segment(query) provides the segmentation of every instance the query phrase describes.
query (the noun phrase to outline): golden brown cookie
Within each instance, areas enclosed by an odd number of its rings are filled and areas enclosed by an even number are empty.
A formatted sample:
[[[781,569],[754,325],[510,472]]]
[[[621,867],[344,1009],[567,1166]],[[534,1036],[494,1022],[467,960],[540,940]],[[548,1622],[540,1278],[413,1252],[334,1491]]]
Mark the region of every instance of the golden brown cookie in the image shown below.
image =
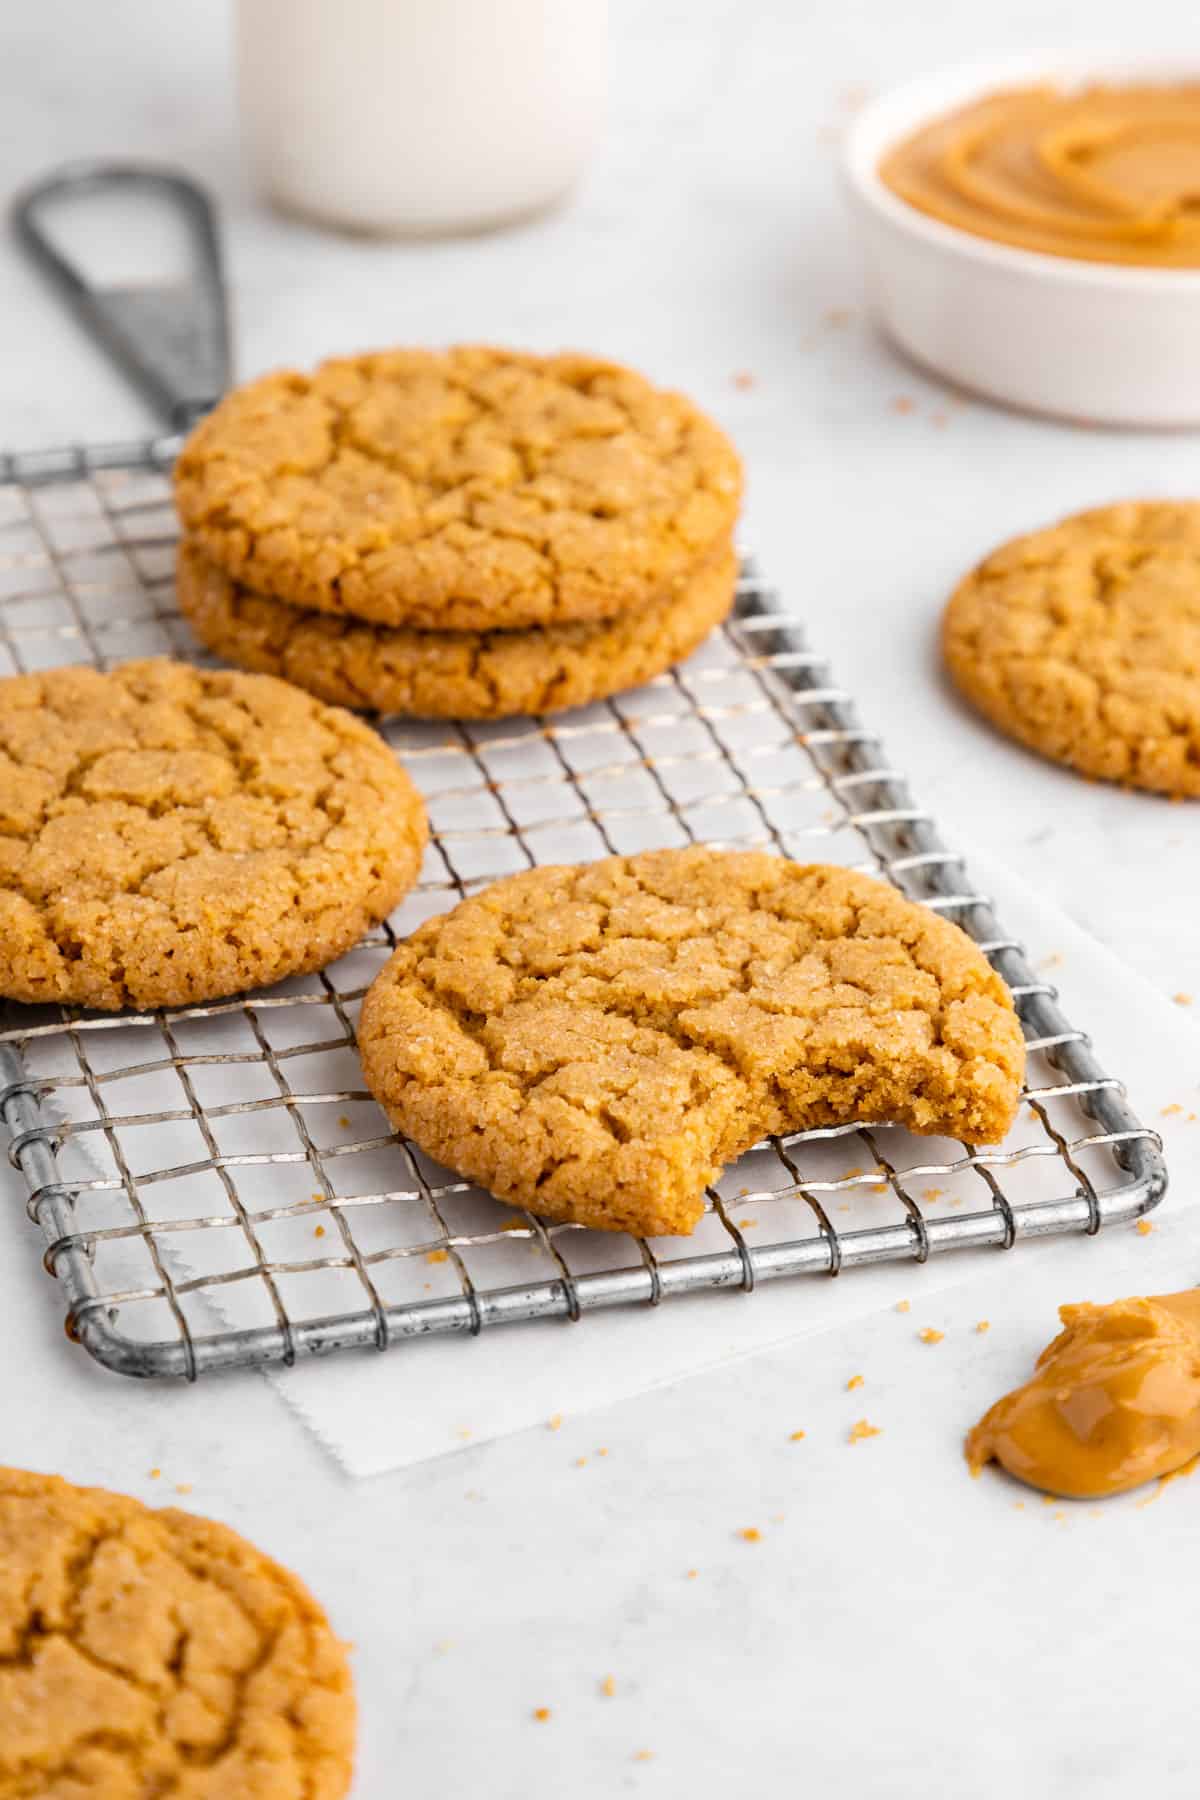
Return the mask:
[[[356,1707],[344,1648],[305,1586],[226,1526],[174,1509],[155,1511],[126,1496],[73,1486],[56,1476],[0,1468],[0,1800],[150,1800],[341,1800],[352,1783]]]
[[[253,590],[306,608],[352,615],[386,625],[470,631],[592,620],[663,600],[731,534],[740,498],[741,465],[726,437],[683,396],[658,389],[632,371],[584,354],[538,355],[467,346],[446,351],[396,350],[325,362],[312,375],[278,372],[234,391],[193,431],[175,466],[176,501],[185,527],[214,563]]]
[[[421,800],[384,741],[363,722],[270,677],[199,670],[163,659],[128,663],[104,674],[83,666],[0,680],[0,994],[25,1002],[69,1002],[105,1009],[185,1004],[223,996],[322,966],[347,950],[395,905],[416,878],[427,829]]]
[[[1173,795],[1200,795],[1200,502],[1127,502],[1082,513],[1001,547],[965,578],[950,600],[942,623],[944,659],[959,688],[999,729],[1047,757],[1094,776]]]
[[[665,602],[655,602],[614,619],[483,633],[441,632],[385,626],[299,609],[240,587],[186,538],[180,545],[176,592],[181,610],[205,646],[239,666],[285,677],[328,702],[425,718],[495,719],[520,714],[541,714],[581,705],[636,686],[686,658],[729,612],[735,595],[737,564],[732,549],[724,548]]]
[[[725,1165],[767,1134],[860,1120],[896,1120],[918,1132],[991,1143],[1004,1137],[1015,1113],[1024,1060],[1022,1034],[1006,987],[965,933],[884,884],[841,868],[805,867],[760,852],[734,853],[701,846],[611,858],[587,866],[540,868],[499,882],[416,930],[378,975],[363,1004],[358,1042],[367,1081],[393,1123],[430,1155],[493,1192],[551,1218],[649,1234],[690,1232],[702,1212],[703,1191]]]

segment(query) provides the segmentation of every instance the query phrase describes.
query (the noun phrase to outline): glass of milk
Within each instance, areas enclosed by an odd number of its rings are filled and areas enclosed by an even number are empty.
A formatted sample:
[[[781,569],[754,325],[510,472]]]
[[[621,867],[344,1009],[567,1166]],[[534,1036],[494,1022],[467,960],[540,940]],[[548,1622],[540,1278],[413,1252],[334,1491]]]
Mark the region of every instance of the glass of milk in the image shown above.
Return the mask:
[[[256,181],[273,203],[335,227],[385,235],[434,234],[480,230],[521,218],[555,203],[578,179],[598,134],[606,86],[608,0],[238,0],[235,19],[243,138]]]

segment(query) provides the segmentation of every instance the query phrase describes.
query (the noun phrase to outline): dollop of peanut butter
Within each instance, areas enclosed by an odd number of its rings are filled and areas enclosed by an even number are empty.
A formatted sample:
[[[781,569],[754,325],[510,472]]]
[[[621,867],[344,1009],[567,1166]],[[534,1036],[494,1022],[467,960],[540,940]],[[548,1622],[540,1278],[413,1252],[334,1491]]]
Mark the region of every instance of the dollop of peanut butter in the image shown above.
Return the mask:
[[[1022,1482],[1057,1495],[1082,1498],[1115,1495],[1171,1473],[1200,1453],[1200,1293],[1128,1298],[1105,1305],[1079,1304],[1060,1307],[1063,1332],[1040,1354],[1032,1380],[997,1402],[966,1438],[966,1458],[975,1475],[993,1458]]]
[[[886,153],[879,166],[880,179],[897,195],[922,212],[978,236],[1053,255],[1094,261],[1186,268],[1200,267],[1200,83],[1167,85],[1095,86],[1070,91],[1048,86],[996,93],[930,122]]]

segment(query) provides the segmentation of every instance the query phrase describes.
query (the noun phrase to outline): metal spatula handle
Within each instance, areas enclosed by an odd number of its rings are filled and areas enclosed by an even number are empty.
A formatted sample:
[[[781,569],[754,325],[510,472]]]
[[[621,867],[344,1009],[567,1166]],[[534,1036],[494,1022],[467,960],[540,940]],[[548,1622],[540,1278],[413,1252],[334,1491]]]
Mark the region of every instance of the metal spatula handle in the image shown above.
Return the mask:
[[[58,289],[89,332],[135,382],[174,430],[184,431],[216,403],[230,380],[231,353],[221,254],[214,209],[202,188],[175,171],[138,163],[87,161],[68,164],[25,188],[13,202],[12,219],[19,241]],[[62,198],[102,194],[132,189],[165,199],[184,220],[190,245],[192,263],[188,278],[180,283],[97,286],[52,244],[42,225],[45,212]]]

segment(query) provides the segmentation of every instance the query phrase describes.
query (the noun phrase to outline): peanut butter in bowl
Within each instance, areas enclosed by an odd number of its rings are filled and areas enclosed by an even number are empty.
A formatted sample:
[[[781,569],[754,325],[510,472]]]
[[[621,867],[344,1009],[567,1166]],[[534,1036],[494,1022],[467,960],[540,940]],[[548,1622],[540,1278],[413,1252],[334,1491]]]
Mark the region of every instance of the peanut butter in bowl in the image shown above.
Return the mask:
[[[1199,80],[1167,84],[1096,85],[1068,88],[1047,84],[994,92],[928,122],[886,150],[878,165],[878,177],[891,192],[920,212],[973,235],[1042,254],[1087,261],[1168,269],[1200,269],[1200,84]]]

